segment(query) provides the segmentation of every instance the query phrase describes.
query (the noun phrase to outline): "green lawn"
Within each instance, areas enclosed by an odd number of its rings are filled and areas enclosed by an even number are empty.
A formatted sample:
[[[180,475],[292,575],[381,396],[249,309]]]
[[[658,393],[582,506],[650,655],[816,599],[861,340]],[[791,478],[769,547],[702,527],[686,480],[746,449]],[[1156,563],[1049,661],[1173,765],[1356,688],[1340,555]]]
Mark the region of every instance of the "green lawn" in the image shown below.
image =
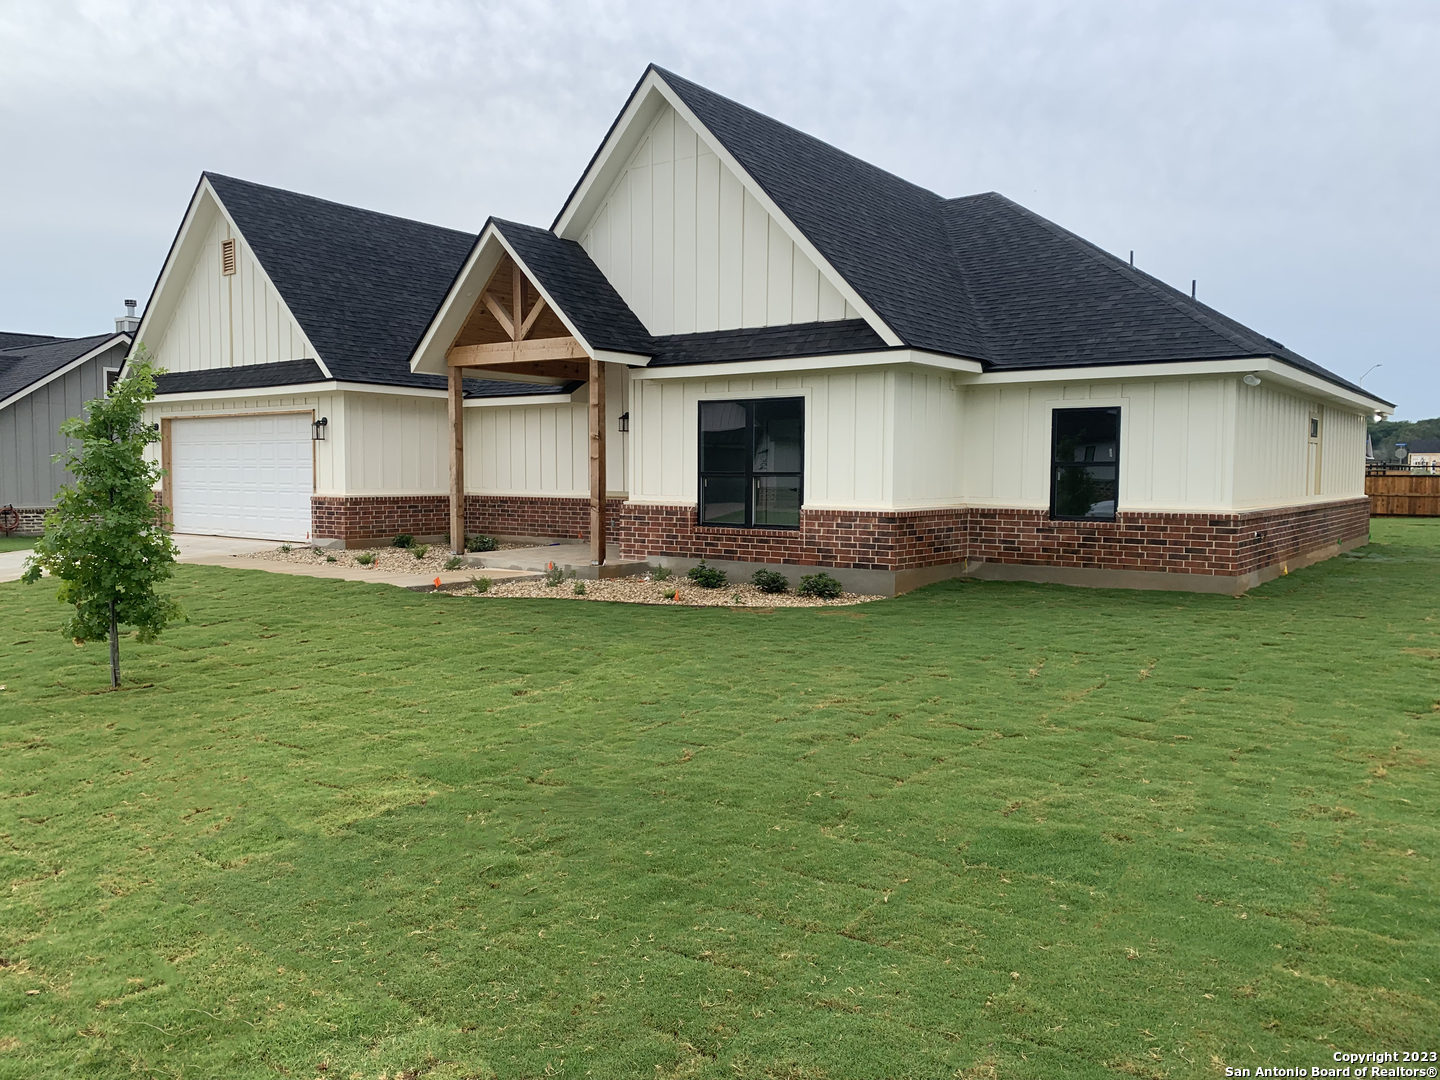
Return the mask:
[[[6,536],[0,533],[0,552],[5,552],[32,549],[38,537]]]
[[[191,617],[152,648],[125,642],[126,690],[106,694],[105,648],[64,641],[52,584],[0,586],[0,974],[0,1076],[333,1077],[1212,1077],[1229,1065],[1325,1066],[1333,1050],[1434,1049],[1439,1025],[1440,520],[1376,520],[1373,545],[1235,598],[955,582],[863,608],[760,611],[462,599],[220,568],[180,567],[173,586]]]

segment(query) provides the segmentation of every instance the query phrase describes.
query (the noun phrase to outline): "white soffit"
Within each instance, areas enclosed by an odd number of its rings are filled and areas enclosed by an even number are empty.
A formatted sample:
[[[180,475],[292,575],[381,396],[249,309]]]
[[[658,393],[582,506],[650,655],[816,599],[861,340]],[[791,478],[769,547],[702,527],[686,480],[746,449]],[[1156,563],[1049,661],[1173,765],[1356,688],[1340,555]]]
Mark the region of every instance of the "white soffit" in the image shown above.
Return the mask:
[[[887,344],[895,348],[905,344],[806,237],[712,132],[701,122],[655,69],[648,70],[586,173],[558,217],[552,230],[563,238],[577,241],[591,222],[664,104],[668,104],[699,136],[781,228],[798,249],[804,253]]]
[[[1273,357],[1260,356],[1248,358],[1078,367],[989,371],[967,381],[968,385],[986,385],[1028,383],[1121,381],[1139,379],[1255,374],[1264,382],[1270,381],[1365,412],[1392,412],[1394,408],[1377,399],[1345,389]]]

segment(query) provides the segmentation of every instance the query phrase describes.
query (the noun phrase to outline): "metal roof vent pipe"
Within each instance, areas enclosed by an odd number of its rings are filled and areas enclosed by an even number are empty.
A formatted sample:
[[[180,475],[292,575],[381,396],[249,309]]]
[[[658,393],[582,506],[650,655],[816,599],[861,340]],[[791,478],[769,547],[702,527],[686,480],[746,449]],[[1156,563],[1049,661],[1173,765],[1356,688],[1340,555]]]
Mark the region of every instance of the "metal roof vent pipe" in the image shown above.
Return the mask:
[[[137,313],[138,302],[133,299],[127,299],[123,301],[126,311],[126,315],[115,318],[115,329],[117,333],[132,333],[139,328],[140,320]]]

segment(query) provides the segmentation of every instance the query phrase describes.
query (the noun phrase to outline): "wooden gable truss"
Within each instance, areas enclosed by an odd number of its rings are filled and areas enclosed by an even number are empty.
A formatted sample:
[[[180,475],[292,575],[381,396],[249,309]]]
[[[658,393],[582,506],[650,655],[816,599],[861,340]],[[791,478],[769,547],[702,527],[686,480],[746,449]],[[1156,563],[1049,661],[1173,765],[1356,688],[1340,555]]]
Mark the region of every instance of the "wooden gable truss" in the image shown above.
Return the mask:
[[[594,357],[569,330],[514,258],[508,254],[502,257],[446,353],[451,439],[451,547],[458,554],[465,551],[465,519],[463,381],[464,376],[558,383],[582,381],[589,383],[589,453],[590,533],[592,565],[603,566],[605,559],[606,515],[605,364]]]

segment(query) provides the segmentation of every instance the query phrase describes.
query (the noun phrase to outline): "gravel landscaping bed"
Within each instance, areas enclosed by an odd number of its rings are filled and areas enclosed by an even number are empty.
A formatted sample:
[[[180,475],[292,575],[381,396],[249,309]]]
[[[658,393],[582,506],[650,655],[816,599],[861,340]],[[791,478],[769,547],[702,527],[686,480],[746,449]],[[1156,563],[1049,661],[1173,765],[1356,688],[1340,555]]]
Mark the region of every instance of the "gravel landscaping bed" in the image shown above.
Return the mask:
[[[764,593],[751,583],[733,584],[715,589],[702,588],[682,577],[656,581],[648,574],[630,577],[580,581],[568,579],[553,587],[537,580],[494,581],[483,593],[473,585],[450,593],[455,596],[487,598],[538,598],[690,606],[719,606],[764,608],[845,606],[884,599],[880,596],[844,593],[839,598],[825,599],[799,596],[793,593]],[[667,599],[665,593],[678,590],[678,599]],[[483,580],[483,574],[479,572],[473,580]],[[577,592],[577,586],[583,586],[583,592]]]
[[[423,556],[416,557],[425,545],[417,545],[413,548],[398,548],[391,546],[363,549],[329,549],[313,548],[306,545],[282,545],[257,551],[245,556],[270,561],[317,565],[336,565],[396,573],[417,573],[434,574],[444,572],[445,563],[452,557],[444,544],[428,545]],[[368,567],[361,563],[358,557],[366,555],[374,556],[375,562]],[[501,543],[499,550],[527,546]]]

